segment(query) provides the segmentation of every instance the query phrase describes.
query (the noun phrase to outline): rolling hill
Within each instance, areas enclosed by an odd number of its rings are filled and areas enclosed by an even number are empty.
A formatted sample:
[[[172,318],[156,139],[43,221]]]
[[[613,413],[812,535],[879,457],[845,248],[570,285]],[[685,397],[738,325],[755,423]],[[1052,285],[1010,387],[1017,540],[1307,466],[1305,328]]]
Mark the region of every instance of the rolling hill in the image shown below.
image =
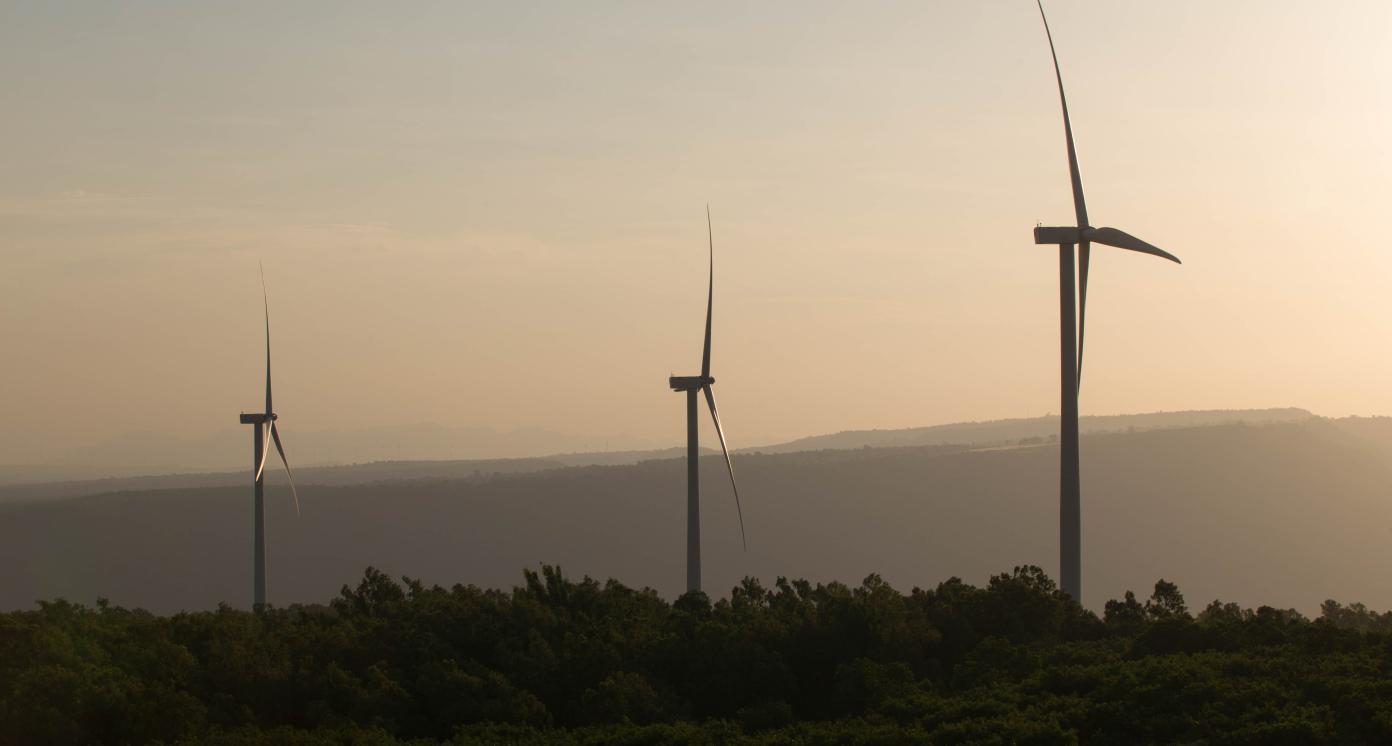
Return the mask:
[[[641,461],[682,456],[685,447],[639,450],[561,452],[532,457],[488,458],[451,458],[442,454],[518,448],[514,435],[499,438],[503,445],[478,446],[487,430],[422,425],[405,428],[377,428],[354,434],[408,433],[416,451],[435,455],[431,458],[379,460],[298,468],[298,484],[340,485],[426,478],[478,479],[503,474],[546,470],[571,466],[635,464]],[[0,467],[0,503],[79,496],[115,491],[182,489],[244,485],[247,479],[245,469],[197,470],[163,473],[157,470],[143,473],[107,472],[91,465],[64,470],[56,467]],[[741,449],[736,452],[766,454],[815,450],[936,445],[1016,445],[1045,442],[1056,435],[1059,425],[1057,416],[949,424],[892,430],[854,430]],[[1249,410],[1210,410],[1082,417],[1079,425],[1083,433],[1124,432],[1218,424],[1296,422],[1316,417],[1301,408]],[[370,439],[356,438],[353,448],[360,453],[382,453],[381,440],[373,452]],[[239,433],[238,449],[230,442],[222,445],[223,454],[245,448],[245,433]],[[269,471],[271,484],[283,483],[284,475],[277,466]],[[122,440],[123,449],[144,441],[140,437]],[[1363,428],[1368,436],[1380,432],[1375,417],[1373,429]],[[195,447],[202,452],[210,449],[208,443],[198,441]],[[467,433],[473,445],[460,442],[460,433]],[[146,463],[142,458],[129,455],[132,464]],[[145,448],[162,452],[165,446]],[[311,441],[323,434],[310,434]],[[708,446],[702,452],[715,453]],[[336,434],[341,441],[349,436]]]
[[[1128,589],[1146,589],[1160,576],[1178,583],[1196,607],[1213,599],[1314,610],[1326,597],[1392,607],[1392,452],[1361,423],[1314,419],[1261,425],[1238,424],[1087,435],[1083,438],[1085,602],[1094,609]],[[1052,573],[1057,567],[1057,450],[1047,444],[988,449],[945,445],[737,455],[750,548],[742,553],[732,499],[717,457],[702,460],[705,575],[710,592],[721,596],[744,575],[854,581],[876,572],[897,586],[932,585],[954,575],[976,583],[1013,565],[1038,564]],[[327,590],[355,581],[367,565],[432,583],[511,587],[524,567],[559,563],[569,574],[611,577],[673,595],[681,590],[684,540],[684,464],[679,458],[625,465],[569,467],[479,479],[431,478],[362,484],[306,486],[302,491],[303,515],[297,519],[283,488],[268,491],[269,593],[274,604],[322,600]],[[240,486],[126,492],[0,506],[0,561],[12,569],[0,586],[0,607],[8,609],[59,596],[89,604],[98,597],[159,611],[247,605],[250,592],[251,516],[248,489]]]

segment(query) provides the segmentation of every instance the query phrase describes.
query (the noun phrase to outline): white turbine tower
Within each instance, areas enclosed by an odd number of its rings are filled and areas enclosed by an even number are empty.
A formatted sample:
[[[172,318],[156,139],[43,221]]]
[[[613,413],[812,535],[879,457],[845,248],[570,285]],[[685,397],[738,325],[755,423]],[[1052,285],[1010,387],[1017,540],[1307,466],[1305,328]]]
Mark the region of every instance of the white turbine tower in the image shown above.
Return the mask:
[[[1037,0],[1048,38],[1061,102],[1076,226],[1060,227],[1037,227],[1034,232],[1035,244],[1057,245],[1059,249],[1061,344],[1061,390],[1060,557],[1060,585],[1063,591],[1081,604],[1082,600],[1081,567],[1081,524],[1078,409],[1090,251],[1090,244],[1095,243],[1153,255],[1178,263],[1178,258],[1140,239],[1114,228],[1093,228],[1089,224],[1069,115],[1056,53],[1041,0]],[[1074,244],[1078,246],[1078,294],[1075,300],[1074,271]]]
[[[687,591],[701,590],[699,494],[698,463],[699,459],[698,411],[697,392],[703,393],[709,408],[721,446],[734,493],[742,540],[747,550],[739,495],[731,461],[712,389],[716,379],[710,376],[713,297],[713,234],[711,230],[710,213],[707,205],[709,262],[708,301],[701,369],[700,376],[673,376],[669,378],[670,389],[687,393],[688,475],[687,560]]]
[[[262,270],[263,308],[265,314],[266,356],[265,412],[240,414],[240,423],[254,425],[254,609],[261,609],[266,605],[264,491],[264,471],[269,453],[267,438],[274,443],[285,468],[297,515],[299,514],[299,503],[290,467],[276,425],[278,417],[273,408],[271,370],[271,356],[268,299]]]

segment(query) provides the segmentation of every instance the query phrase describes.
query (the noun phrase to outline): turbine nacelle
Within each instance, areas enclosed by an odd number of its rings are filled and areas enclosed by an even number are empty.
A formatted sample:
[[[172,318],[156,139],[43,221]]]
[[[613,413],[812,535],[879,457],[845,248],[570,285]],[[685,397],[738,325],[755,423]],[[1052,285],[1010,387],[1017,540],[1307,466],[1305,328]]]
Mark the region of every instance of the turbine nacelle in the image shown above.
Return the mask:
[[[1081,242],[1082,229],[1073,226],[1053,227],[1047,227],[1039,226],[1034,229],[1034,240],[1037,245],[1075,245]]]
[[[715,383],[716,378],[709,376],[671,376],[669,379],[669,386],[674,391],[696,391]]]
[[[278,415],[273,413],[269,417],[264,413],[242,413],[240,416],[240,424],[262,424],[268,421],[274,421],[278,419]]]
[[[1136,237],[1114,228],[1102,228],[1065,226],[1061,227],[1047,227],[1039,226],[1034,229],[1034,239],[1036,244],[1045,245],[1077,245],[1095,243],[1157,256],[1177,263],[1181,263],[1177,257]]]

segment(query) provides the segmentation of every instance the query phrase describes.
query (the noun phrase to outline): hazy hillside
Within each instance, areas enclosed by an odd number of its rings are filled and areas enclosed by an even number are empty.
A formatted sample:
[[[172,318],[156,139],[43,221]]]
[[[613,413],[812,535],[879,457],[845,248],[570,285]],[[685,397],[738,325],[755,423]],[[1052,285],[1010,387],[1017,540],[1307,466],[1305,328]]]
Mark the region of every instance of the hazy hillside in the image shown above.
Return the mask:
[[[362,484],[415,479],[450,479],[471,480],[490,479],[502,475],[555,469],[570,466],[630,464],[649,459],[674,457],[685,452],[683,448],[657,450],[561,454],[537,458],[474,460],[381,461],[358,464],[297,468],[295,474],[297,486]],[[0,484],[0,503],[65,498],[121,491],[188,489],[250,485],[250,466],[234,471],[172,474],[10,484]],[[279,462],[272,460],[266,481],[271,485],[285,485],[286,476]]]
[[[1378,417],[1348,417],[1328,420],[1337,428],[1366,440],[1375,445],[1392,451],[1392,417]]]
[[[903,429],[847,431],[798,439],[790,442],[751,449],[764,453],[778,453],[835,448],[890,447],[953,444],[1007,444],[1055,436],[1059,430],[1059,417],[1053,416],[959,423]],[[1080,417],[1079,425],[1081,433],[1101,433],[1242,423],[1257,424],[1305,421],[1316,416],[1300,408],[1208,410]]]
[[[353,433],[312,433],[298,437],[291,447],[300,484],[340,485],[400,479],[489,477],[493,474],[536,471],[565,466],[634,464],[640,461],[684,455],[683,448],[562,452],[537,451],[524,458],[456,458],[459,453],[519,451],[525,438],[542,438],[536,442],[560,442],[559,437],[526,430],[503,436],[491,430],[420,425],[400,428],[376,428]],[[174,489],[241,485],[247,481],[245,464],[214,470],[149,466],[153,454],[183,453],[196,464],[206,462],[188,454],[221,452],[221,459],[246,447],[247,432],[228,431],[208,440],[170,444],[137,436],[119,441],[120,466],[0,467],[0,502],[79,496],[111,491]],[[930,445],[1015,445],[1045,442],[1056,435],[1059,425],[1057,416],[950,424],[894,430],[848,431],[799,439],[785,443],[739,449],[747,453],[784,453],[813,450]],[[1216,410],[1082,417],[1082,432],[1115,432],[1244,422],[1250,424],[1301,421],[1315,417],[1303,409],[1288,408],[1256,410]],[[1385,441],[1392,448],[1392,418],[1346,418],[1337,422],[1354,432]],[[362,462],[304,467],[321,460],[325,438],[334,443],[327,450],[338,455],[357,454]],[[97,463],[114,463],[115,453],[100,447],[83,456],[64,457],[95,459]],[[402,452],[401,442],[408,442],[407,453],[434,455],[382,460],[383,455]],[[284,479],[278,468],[272,470],[271,480]],[[496,442],[479,445],[490,437]]]
[[[1295,424],[1237,425],[1087,436],[1083,446],[1086,604],[1093,607],[1162,576],[1178,583],[1196,605],[1218,597],[1246,604],[1274,604],[1312,611],[1324,598],[1357,599],[1379,608],[1392,606],[1392,472],[1384,449],[1326,420]],[[737,456],[750,548],[742,554],[731,495],[716,457],[702,461],[706,587],[723,594],[744,574],[856,581],[875,571],[902,588],[956,576],[978,583],[999,569],[1029,562],[1057,569],[1057,450],[1049,445],[994,450],[924,447]],[[270,596],[275,604],[322,599],[323,589],[356,579],[368,564],[433,582],[512,586],[523,567],[559,562],[570,574],[617,578],[672,594],[682,587],[685,506],[682,460],[670,459],[630,465],[569,468],[476,481],[443,479],[302,489],[303,516],[296,518],[285,489],[269,493]],[[239,487],[126,493],[0,507],[0,562],[11,568],[0,588],[0,606],[11,609],[56,596],[89,602],[99,596],[159,610],[249,603],[251,532],[249,490]]]
[[[301,466],[362,463],[384,461],[466,460],[494,460],[536,457],[554,453],[588,453],[604,451],[652,449],[659,444],[628,436],[604,434],[575,435],[534,428],[501,431],[485,427],[448,427],[433,423],[374,427],[350,431],[316,431],[297,428],[292,416],[286,420],[283,436],[293,461]],[[202,437],[182,438],[159,432],[135,432],[55,453],[42,464],[0,465],[0,484],[120,478],[156,474],[225,471],[241,468],[251,457],[251,429],[233,425]]]

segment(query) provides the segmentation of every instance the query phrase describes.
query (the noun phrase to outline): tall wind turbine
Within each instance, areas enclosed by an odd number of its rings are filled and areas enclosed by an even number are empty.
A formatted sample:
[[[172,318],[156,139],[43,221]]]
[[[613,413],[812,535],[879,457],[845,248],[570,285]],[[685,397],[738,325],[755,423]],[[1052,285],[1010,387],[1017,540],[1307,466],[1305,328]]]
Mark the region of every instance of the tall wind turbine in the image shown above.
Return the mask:
[[[264,472],[269,452],[266,440],[269,435],[284,464],[297,515],[300,509],[291,471],[276,425],[277,416],[273,409],[271,370],[269,311],[263,270],[262,280],[266,335],[266,372],[265,409],[264,413],[240,414],[240,423],[254,425],[254,609],[264,608],[266,601],[264,501]]]
[[[1152,255],[1180,263],[1177,257],[1142,240],[1115,228],[1093,228],[1089,224],[1066,100],[1056,53],[1041,0],[1037,0],[1051,50],[1061,102],[1071,184],[1077,225],[1065,227],[1035,227],[1035,243],[1059,246],[1061,346],[1061,414],[1060,531],[1061,589],[1077,601],[1082,603],[1081,564],[1081,526],[1078,409],[1090,251],[1090,244],[1095,243]],[[1078,246],[1078,295],[1075,301],[1074,270],[1074,244]]]
[[[732,464],[719,418],[712,387],[716,380],[710,376],[713,296],[713,234],[711,230],[710,212],[707,205],[709,257],[708,301],[701,369],[700,376],[673,376],[668,379],[672,391],[686,392],[687,398],[688,469],[687,534],[687,591],[701,590],[700,532],[698,464],[699,458],[698,411],[698,392],[704,393],[722,448],[734,493],[742,541],[747,550],[740,502]]]

